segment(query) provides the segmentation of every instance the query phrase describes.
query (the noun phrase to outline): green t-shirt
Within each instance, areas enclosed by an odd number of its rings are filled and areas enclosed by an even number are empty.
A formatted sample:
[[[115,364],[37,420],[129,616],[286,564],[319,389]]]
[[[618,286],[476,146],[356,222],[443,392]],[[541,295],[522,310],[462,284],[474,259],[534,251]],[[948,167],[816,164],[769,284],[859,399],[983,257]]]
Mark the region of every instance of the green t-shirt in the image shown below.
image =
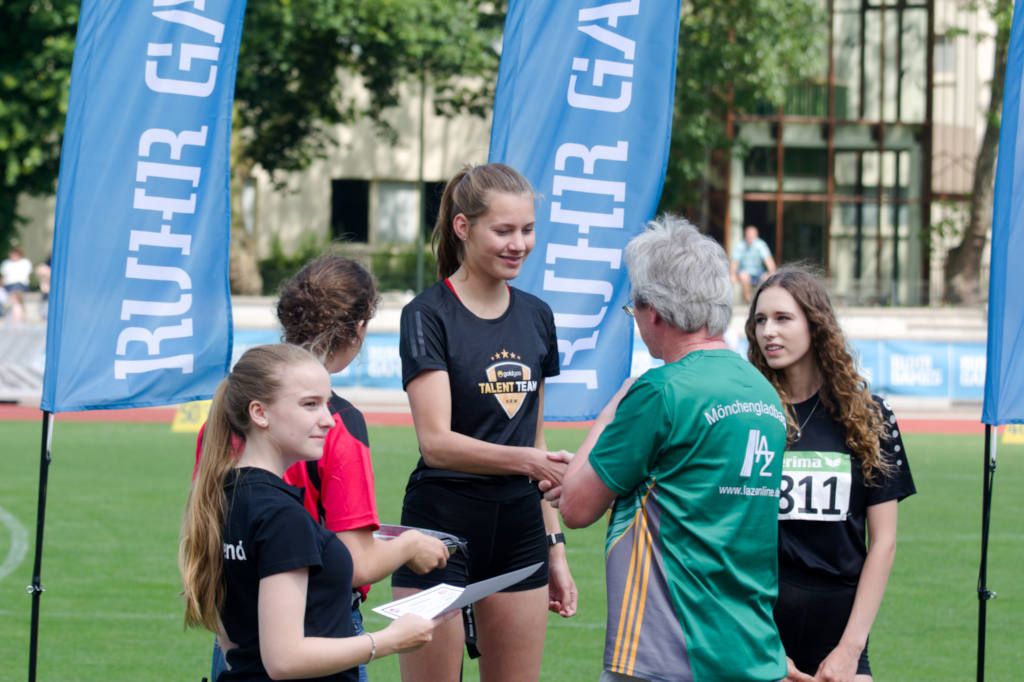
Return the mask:
[[[779,680],[786,675],[785,655],[771,614],[778,590],[777,559],[778,499],[785,438],[785,418],[777,393],[753,366],[731,350],[693,351],[677,362],[649,370],[630,388],[588,459],[601,480],[617,494],[606,541],[608,620],[604,665],[607,670],[654,680],[724,681],[729,680]]]

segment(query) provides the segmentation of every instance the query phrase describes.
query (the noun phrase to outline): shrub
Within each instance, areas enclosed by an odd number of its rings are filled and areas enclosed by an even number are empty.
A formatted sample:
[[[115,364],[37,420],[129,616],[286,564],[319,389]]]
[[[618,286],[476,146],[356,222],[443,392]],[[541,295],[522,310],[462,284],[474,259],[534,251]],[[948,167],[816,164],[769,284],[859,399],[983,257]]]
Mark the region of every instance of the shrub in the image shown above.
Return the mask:
[[[314,234],[305,234],[294,254],[286,254],[278,237],[274,236],[269,257],[260,261],[259,267],[263,280],[263,295],[275,296],[283,284],[300,270],[307,262],[322,255],[335,254],[355,259],[369,269],[377,280],[380,291],[416,291],[416,245],[401,245],[387,244],[378,246],[332,241],[319,238]],[[436,280],[436,261],[429,249],[424,249],[424,284],[428,285]]]
[[[381,291],[416,291],[416,245],[391,245],[377,248],[371,253],[371,269],[378,282]],[[423,263],[424,287],[436,281],[436,261],[432,252],[428,249],[424,249]]]

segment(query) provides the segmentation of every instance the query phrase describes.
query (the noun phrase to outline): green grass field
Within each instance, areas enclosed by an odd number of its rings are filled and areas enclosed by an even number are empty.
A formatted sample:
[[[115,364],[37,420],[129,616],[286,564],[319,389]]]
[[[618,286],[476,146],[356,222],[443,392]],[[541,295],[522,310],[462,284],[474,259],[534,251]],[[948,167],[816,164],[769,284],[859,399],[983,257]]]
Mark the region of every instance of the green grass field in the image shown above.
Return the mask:
[[[208,671],[211,637],[206,631],[183,631],[175,557],[180,519],[192,466],[193,435],[172,434],[167,425],[58,422],[55,426],[47,508],[38,671],[40,681],[189,680],[196,682]],[[871,655],[876,680],[961,681],[975,679],[978,603],[976,591],[980,545],[980,507],[983,440],[979,436],[912,435],[904,437],[919,493],[900,506],[900,545],[888,591],[871,637]],[[31,580],[36,519],[40,424],[0,421],[0,559],[0,681],[27,679],[31,599],[24,590]],[[1021,680],[1024,654],[1015,642],[1024,624],[1024,494],[1024,447],[1000,445],[995,487],[988,584],[999,596],[988,604],[986,680]],[[579,615],[569,620],[550,616],[543,680],[595,680],[600,672],[604,629],[603,528],[599,525],[569,534],[568,554],[581,594]],[[415,436],[409,427],[370,428],[381,520],[397,521],[405,479],[415,460]],[[14,522],[28,530],[28,551],[8,575]],[[553,428],[546,434],[550,448],[576,448],[582,431]],[[370,674],[376,680],[398,680],[397,659],[375,661]],[[380,585],[371,592],[371,607],[388,599],[390,590]],[[366,610],[369,629],[382,627],[385,620]],[[464,679],[478,679],[470,662]]]

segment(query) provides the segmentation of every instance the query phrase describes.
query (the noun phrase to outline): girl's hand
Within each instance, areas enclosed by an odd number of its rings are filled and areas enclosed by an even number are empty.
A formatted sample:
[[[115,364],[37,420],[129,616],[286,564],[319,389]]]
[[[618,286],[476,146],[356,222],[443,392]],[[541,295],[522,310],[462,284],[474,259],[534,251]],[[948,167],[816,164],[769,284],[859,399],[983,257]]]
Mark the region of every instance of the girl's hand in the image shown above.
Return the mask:
[[[540,491],[544,494],[544,498],[551,503],[553,507],[558,508],[558,500],[561,494],[561,480],[543,479],[537,479]],[[566,470],[574,455],[574,453],[564,450],[547,452],[547,457],[549,461],[557,464],[565,464]],[[566,473],[563,471],[562,476]]]
[[[814,680],[822,682],[852,682],[855,676],[858,662],[861,652],[850,645],[840,642],[819,665]]]
[[[411,542],[413,555],[405,565],[416,574],[424,574],[436,569],[442,568],[446,565],[449,554],[448,548],[440,539],[432,537],[415,530],[408,530],[401,534],[400,538],[407,542]],[[406,536],[410,537],[406,541]]]
[[[411,614],[406,614],[395,620],[383,630],[378,633],[378,656],[394,653],[404,653],[418,649],[432,640],[432,635],[436,622]]]
[[[529,448],[529,478],[538,481],[548,481],[553,485],[559,485],[566,472],[569,462],[572,458],[572,454],[566,451],[550,452],[536,448]]]
[[[549,564],[549,610],[566,618],[572,617],[577,612],[578,591],[569,569],[567,562],[563,556],[558,558],[552,557]]]

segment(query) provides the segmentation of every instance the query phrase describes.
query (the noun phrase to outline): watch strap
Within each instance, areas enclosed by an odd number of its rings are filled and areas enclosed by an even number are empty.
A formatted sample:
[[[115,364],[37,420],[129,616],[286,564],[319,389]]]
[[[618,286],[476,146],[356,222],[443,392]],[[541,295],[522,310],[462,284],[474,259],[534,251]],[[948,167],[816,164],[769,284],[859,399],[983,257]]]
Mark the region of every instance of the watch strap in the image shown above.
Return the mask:
[[[547,534],[547,543],[549,547],[559,543],[564,544],[566,543],[565,535],[561,532]]]

